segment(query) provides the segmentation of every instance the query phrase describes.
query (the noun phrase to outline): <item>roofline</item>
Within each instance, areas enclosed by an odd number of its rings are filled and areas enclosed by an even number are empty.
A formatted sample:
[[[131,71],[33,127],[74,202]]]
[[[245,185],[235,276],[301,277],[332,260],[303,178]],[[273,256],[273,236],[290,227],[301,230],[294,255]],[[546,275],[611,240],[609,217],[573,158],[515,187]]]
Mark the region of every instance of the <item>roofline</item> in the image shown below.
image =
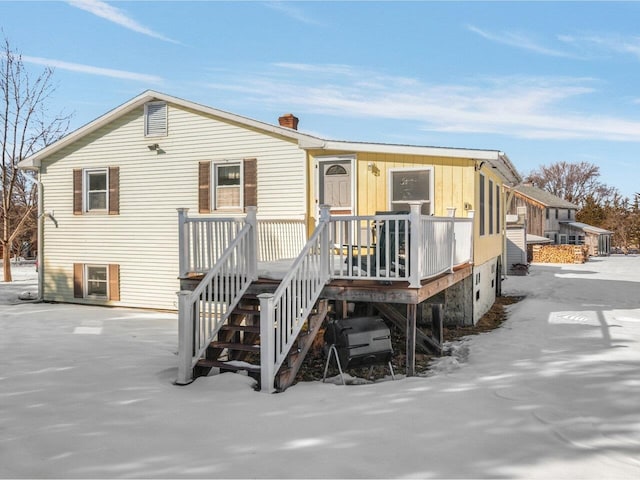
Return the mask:
[[[159,100],[186,108],[209,114],[226,120],[282,136],[298,142],[312,145],[321,143],[320,139],[291,129],[262,122],[235,114],[217,109],[152,90],[148,90],[79,128],[20,162],[18,166],[25,169],[36,169],[40,167],[42,159],[56,152],[86,135],[106,125],[115,119],[141,106],[150,101]]]
[[[577,205],[562,199],[559,196],[558,198],[572,206],[562,205],[548,204],[541,200],[525,193],[515,188],[521,185],[515,185],[513,188],[514,193],[516,193],[528,198],[529,199],[534,201],[547,208],[573,208],[579,211],[580,207]]]
[[[495,150],[488,150],[444,147],[422,146],[391,144],[325,140],[323,145],[314,147],[326,150],[346,150],[358,152],[381,153],[392,153],[412,155],[437,156],[453,158],[462,158],[488,162],[499,171],[502,177],[511,184],[516,185],[522,182],[522,178],[519,174],[507,155],[503,152]],[[301,145],[304,148],[314,148]]]
[[[281,136],[297,142],[300,148],[306,150],[318,149],[323,150],[348,150],[357,152],[394,153],[413,155],[438,156],[469,159],[489,162],[501,175],[505,180],[513,185],[520,183],[522,179],[506,154],[500,151],[444,147],[439,147],[326,140],[291,129],[266,123],[151,90],[147,90],[112,110],[72,132],[59,140],[21,161],[18,166],[25,169],[38,169],[43,159],[69,145],[86,135],[106,125],[115,119],[153,100],[159,100],[204,113],[232,122]]]

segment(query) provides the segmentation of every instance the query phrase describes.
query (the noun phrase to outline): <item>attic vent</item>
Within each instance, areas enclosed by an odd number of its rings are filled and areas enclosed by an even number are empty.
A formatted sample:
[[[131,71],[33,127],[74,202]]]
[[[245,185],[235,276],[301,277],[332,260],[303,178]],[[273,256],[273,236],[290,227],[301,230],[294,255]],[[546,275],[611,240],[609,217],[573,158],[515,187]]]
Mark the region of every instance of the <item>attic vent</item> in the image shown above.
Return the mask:
[[[145,136],[167,136],[167,106],[165,102],[151,102],[146,104],[145,105]]]

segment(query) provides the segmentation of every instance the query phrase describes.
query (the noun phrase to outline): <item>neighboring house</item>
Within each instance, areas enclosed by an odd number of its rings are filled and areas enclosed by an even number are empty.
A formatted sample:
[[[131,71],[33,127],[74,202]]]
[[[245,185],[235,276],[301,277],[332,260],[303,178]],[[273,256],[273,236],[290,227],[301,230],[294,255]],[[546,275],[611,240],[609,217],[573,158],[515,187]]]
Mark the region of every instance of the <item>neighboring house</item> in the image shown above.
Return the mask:
[[[453,305],[448,314],[461,323],[474,324],[491,306],[500,287],[506,211],[505,187],[519,183],[521,178],[505,154],[498,151],[382,144],[325,140],[296,131],[298,119],[290,114],[280,117],[278,126],[261,122],[149,90],[21,162],[20,167],[36,170],[41,187],[41,294],[44,300],[93,304],[168,309],[178,309],[176,293],[190,277],[198,280],[211,268],[242,227],[245,211],[257,206],[259,260],[295,257],[307,239],[322,222],[320,205],[330,205],[332,247],[349,257],[341,265],[376,249],[371,239],[395,228],[386,245],[397,241],[397,227],[410,224],[375,214],[413,211],[412,222],[421,219],[423,230],[410,230],[414,238],[424,238],[431,248],[407,240],[406,249],[396,242],[394,269],[405,259],[412,264],[390,276],[391,267],[367,274],[370,280],[406,281],[401,289],[418,289],[419,294],[385,293],[384,302],[413,304],[456,284],[456,291],[444,302]],[[450,278],[428,287],[428,255],[444,258]],[[429,230],[438,222],[457,231],[453,251],[436,248],[454,230]],[[349,300],[345,287],[325,288],[325,298]],[[330,276],[350,282],[362,278],[364,268]],[[235,216],[221,235],[213,225]],[[462,247],[462,266],[454,274],[453,261]],[[373,302],[382,297],[368,288],[367,296],[356,297]],[[459,231],[469,225],[468,235]],[[377,281],[381,293],[387,288]]]
[[[579,208],[578,206],[530,184],[521,184],[511,189],[508,211],[509,215],[516,213],[518,208],[525,208],[527,233],[534,236],[545,237],[550,240],[552,244],[560,244],[589,245],[589,255],[606,255],[610,253],[612,232],[585,224],[576,221],[576,214]]]

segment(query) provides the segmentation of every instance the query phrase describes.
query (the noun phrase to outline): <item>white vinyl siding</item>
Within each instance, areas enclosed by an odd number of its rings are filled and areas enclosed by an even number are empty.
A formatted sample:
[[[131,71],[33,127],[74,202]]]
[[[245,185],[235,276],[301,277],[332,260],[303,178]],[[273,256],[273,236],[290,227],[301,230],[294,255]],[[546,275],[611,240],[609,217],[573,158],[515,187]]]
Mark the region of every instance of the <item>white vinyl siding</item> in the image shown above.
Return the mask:
[[[57,226],[48,218],[44,219],[45,295],[46,300],[73,301],[73,263],[96,265],[120,264],[120,301],[107,301],[114,305],[175,309],[179,287],[178,274],[178,223],[177,208],[189,208],[189,215],[198,215],[198,163],[205,160],[214,162],[230,158],[256,158],[258,173],[258,215],[262,217],[303,218],[306,207],[305,194],[305,152],[299,149],[296,143],[231,124],[169,104],[170,134],[158,142],[164,153],[160,155],[148,149],[149,140],[142,135],[145,110],[141,107],[57,153],[45,162],[43,175],[45,211],[54,213]],[[106,166],[119,167],[120,215],[73,215],[73,168],[96,169]]]

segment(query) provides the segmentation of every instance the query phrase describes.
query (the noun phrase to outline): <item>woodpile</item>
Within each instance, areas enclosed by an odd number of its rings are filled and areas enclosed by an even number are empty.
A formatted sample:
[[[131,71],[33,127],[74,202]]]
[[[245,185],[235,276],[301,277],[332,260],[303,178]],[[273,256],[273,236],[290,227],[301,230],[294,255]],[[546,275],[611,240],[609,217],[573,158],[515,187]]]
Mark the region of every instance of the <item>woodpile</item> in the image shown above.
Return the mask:
[[[588,248],[583,245],[533,245],[533,257],[532,261],[535,263],[585,263],[588,258]]]

